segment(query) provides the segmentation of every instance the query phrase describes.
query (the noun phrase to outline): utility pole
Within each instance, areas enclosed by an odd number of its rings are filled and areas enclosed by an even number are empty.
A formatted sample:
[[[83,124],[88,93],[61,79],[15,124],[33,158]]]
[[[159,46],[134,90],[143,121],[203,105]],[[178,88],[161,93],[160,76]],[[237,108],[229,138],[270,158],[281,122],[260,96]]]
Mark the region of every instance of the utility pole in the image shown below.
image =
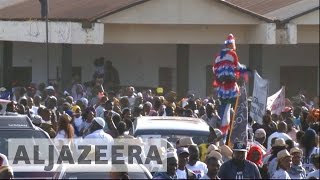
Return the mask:
[[[48,10],[49,10],[48,6],[49,2],[48,1],[50,0],[39,0],[41,5],[41,18],[44,18],[45,16],[46,28],[46,53],[47,69],[47,85],[49,85],[49,50],[48,33]]]

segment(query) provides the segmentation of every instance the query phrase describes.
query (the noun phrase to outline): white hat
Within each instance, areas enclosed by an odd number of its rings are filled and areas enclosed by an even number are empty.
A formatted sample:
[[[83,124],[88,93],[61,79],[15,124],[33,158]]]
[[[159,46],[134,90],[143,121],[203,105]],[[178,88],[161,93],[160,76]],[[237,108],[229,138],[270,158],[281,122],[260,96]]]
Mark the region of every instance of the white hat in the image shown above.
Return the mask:
[[[32,118],[32,122],[35,124],[41,124],[42,120],[42,117],[38,115],[36,115]]]
[[[290,153],[291,155],[295,153],[300,153],[302,156],[303,152],[303,151],[297,147],[293,147],[292,149],[291,147]]]
[[[54,90],[54,87],[52,86],[48,86],[47,85],[46,90]]]
[[[261,138],[266,137],[266,131],[262,128],[260,128],[256,130],[254,135],[256,139],[257,138]]]
[[[283,138],[279,138],[277,140],[276,138],[274,145],[273,143],[272,147],[283,147],[287,146],[284,139]]]
[[[177,152],[176,149],[167,149],[167,152],[165,154],[166,159],[170,158],[174,158],[178,160]]]
[[[94,121],[98,123],[98,124],[104,128],[105,126],[105,120],[102,118],[100,117],[96,117],[92,120]]]
[[[180,147],[187,147],[191,145],[197,145],[192,141],[194,140],[190,137],[183,137],[179,139],[179,141],[176,146],[177,148]]]
[[[0,166],[8,166],[9,165],[8,161],[7,156],[1,153],[0,154],[0,158],[4,159],[3,160],[2,165],[0,163]]]
[[[291,156],[289,152],[285,149],[280,151],[277,153],[277,159],[280,160],[285,157],[290,157]]]

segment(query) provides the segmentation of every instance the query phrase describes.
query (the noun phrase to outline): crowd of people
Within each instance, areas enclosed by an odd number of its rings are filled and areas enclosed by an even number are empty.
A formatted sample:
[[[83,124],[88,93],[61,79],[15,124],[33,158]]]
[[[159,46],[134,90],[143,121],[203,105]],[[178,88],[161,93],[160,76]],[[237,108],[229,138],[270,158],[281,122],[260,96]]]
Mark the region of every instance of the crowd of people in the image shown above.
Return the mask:
[[[181,99],[177,99],[177,94],[171,91],[163,95],[156,94],[151,90],[136,92],[132,86],[116,91],[111,90],[105,91],[102,85],[103,81],[97,77],[94,82],[94,86],[86,88],[81,84],[75,82],[69,92],[58,93],[54,86],[45,86],[41,83],[37,88],[33,86],[32,88],[16,87],[11,97],[11,102],[7,104],[6,113],[13,113],[24,114],[30,117],[34,125],[40,127],[52,138],[58,140],[79,138],[99,138],[109,144],[113,142],[114,138],[135,138],[127,131],[131,129],[136,118],[143,116],[178,116],[202,118],[210,127],[210,133],[207,143],[198,145],[194,144],[190,138],[183,138],[178,141],[174,150],[168,151],[167,160],[168,172],[155,173],[153,178],[188,179],[241,179],[245,178],[256,179],[262,178],[281,179],[302,179],[314,177],[319,178],[319,101],[315,99],[312,104],[301,101],[293,103],[284,108],[280,116],[267,111],[263,118],[263,124],[258,124],[250,116],[247,125],[249,143],[235,142],[232,149],[225,143],[225,139],[219,129],[221,125],[221,119],[218,114],[219,100],[212,97],[204,98],[196,98],[193,93]],[[1,155],[0,165],[5,166],[4,162]]]

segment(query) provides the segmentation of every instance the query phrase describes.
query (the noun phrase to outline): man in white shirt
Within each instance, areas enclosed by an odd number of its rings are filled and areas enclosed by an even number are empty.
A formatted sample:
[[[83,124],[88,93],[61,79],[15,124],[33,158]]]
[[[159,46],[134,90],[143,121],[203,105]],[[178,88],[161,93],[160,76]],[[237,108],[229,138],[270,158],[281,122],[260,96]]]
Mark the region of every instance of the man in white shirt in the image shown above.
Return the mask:
[[[91,144],[96,145],[104,146],[107,145],[106,159],[110,159],[111,155],[111,147],[114,143],[114,139],[109,134],[105,133],[103,129],[105,126],[105,120],[99,117],[95,117],[92,122],[91,126],[89,128],[89,134],[86,136],[84,138],[85,141]],[[105,158],[100,158],[103,159]]]
[[[177,178],[180,179],[195,179],[196,177],[196,175],[190,170],[186,168],[187,162],[188,164],[189,156],[190,155],[187,147],[181,147],[177,149],[178,161],[178,167],[176,171]]]
[[[278,125],[278,132],[275,132],[268,137],[267,148],[267,152],[269,152],[271,148],[271,140],[275,137],[279,138],[283,138],[285,141],[289,139],[292,140],[291,137],[286,134],[287,130],[287,125],[286,123],[282,121],[282,123],[281,121]]]
[[[186,164],[186,168],[192,171],[193,171],[194,174],[196,174],[196,178],[199,179],[204,176],[207,172],[207,165],[199,160],[199,150],[197,146],[195,145],[190,145],[188,148],[190,156],[189,155],[189,160],[187,166]]]

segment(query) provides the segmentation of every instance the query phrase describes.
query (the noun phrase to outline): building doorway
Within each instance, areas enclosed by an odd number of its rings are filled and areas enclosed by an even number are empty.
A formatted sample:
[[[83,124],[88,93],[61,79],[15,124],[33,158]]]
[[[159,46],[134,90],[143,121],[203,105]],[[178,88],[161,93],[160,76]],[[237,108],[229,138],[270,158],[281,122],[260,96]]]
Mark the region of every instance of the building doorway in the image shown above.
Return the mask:
[[[280,69],[280,82],[281,86],[285,86],[286,93],[286,97],[290,98],[297,95],[300,91],[304,91],[304,94],[308,100],[309,99],[312,98],[317,95],[317,92],[319,85],[318,71],[319,67],[315,66],[281,66]]]
[[[24,87],[29,86],[32,81],[32,67],[12,67],[12,73],[11,84],[13,83],[17,85],[15,86],[22,86]]]

